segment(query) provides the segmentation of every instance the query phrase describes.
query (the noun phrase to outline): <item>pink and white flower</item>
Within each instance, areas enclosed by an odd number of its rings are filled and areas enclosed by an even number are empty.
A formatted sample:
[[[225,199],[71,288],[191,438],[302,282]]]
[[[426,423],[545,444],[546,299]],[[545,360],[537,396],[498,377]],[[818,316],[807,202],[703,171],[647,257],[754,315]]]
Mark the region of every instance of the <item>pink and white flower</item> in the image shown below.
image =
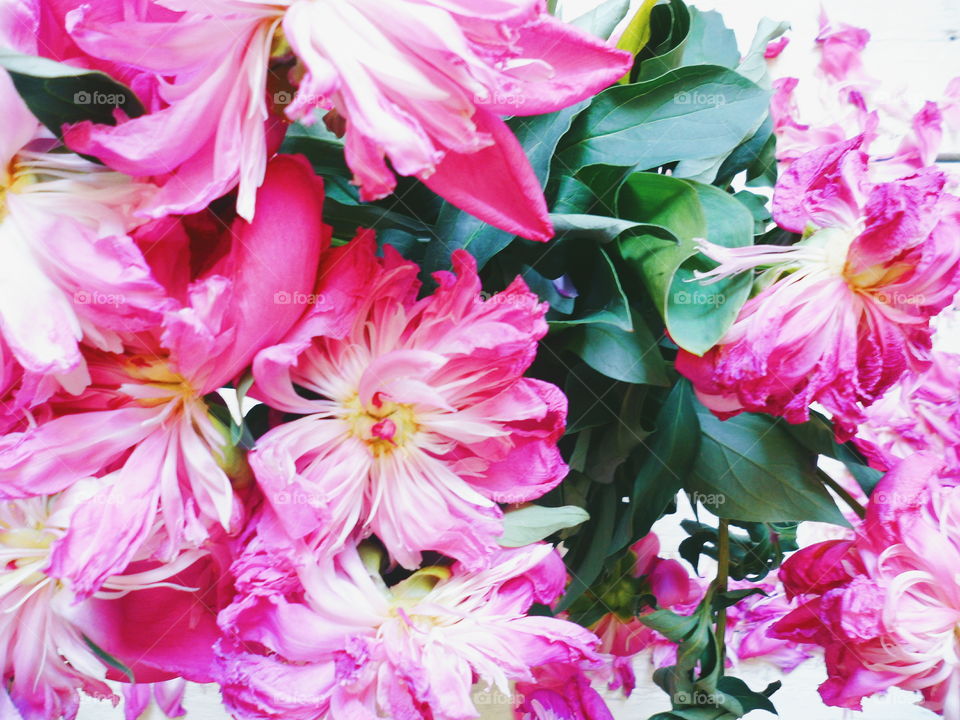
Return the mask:
[[[418,301],[418,268],[386,246],[383,259],[376,257],[372,233],[362,232],[353,243],[328,252],[321,266],[317,302],[284,344],[262,351],[254,361],[255,395],[275,409],[306,416],[284,424],[263,435],[249,458],[260,485],[290,536],[335,553],[355,537],[376,533],[395,560],[408,569],[419,565],[422,550],[437,550],[474,567],[487,561],[503,528],[499,503],[526,502],[542,495],[564,478],[567,468],[556,447],[566,416],[566,398],[556,386],[523,376],[546,330],[545,307],[520,279],[484,302],[474,260],[464,250],[453,253],[454,272],[436,272],[437,290]]]
[[[932,357],[932,365],[922,373],[909,373],[879,400],[867,409],[865,423],[859,426],[855,440],[858,446],[870,459],[874,466],[886,470],[913,453],[923,451],[934,453],[943,458],[949,471],[960,473],[960,355],[934,350]]]
[[[943,191],[945,179],[941,171],[927,169],[890,183],[871,183],[867,176],[868,159],[861,149],[862,136],[803,155],[780,179],[774,197],[774,218],[780,226],[804,236],[795,246],[757,246],[731,249],[701,242],[702,251],[720,265],[701,277],[707,281],[761,268],[760,292],[745,304],[734,324],[716,346],[700,357],[680,351],[676,368],[693,382],[700,400],[723,419],[744,411],[767,412],[797,423],[807,420],[810,403],[818,402],[832,414],[840,437],[850,437],[864,417],[862,408],[873,403],[907,371],[921,371],[930,365],[931,333],[929,318],[947,306],[960,287],[960,245],[954,241],[960,228],[960,200]]]
[[[632,57],[548,16],[543,0],[443,2],[435,0],[316,2],[309,0],[219,0],[198,5],[172,0],[156,0],[143,8],[144,17],[100,20],[86,4],[67,16],[68,30],[89,55],[135,66],[164,78],[159,91],[163,103],[147,115],[109,127],[81,123],[66,133],[70,146],[131,174],[156,176],[163,185],[156,213],[199,209],[240,181],[239,212],[249,219],[269,146],[264,134],[271,112],[285,107],[287,117],[312,122],[314,109],[331,110],[345,131],[346,159],[365,200],[379,199],[393,192],[396,173],[419,178],[444,198],[494,225],[533,239],[546,240],[553,234],[540,184],[520,146],[499,116],[538,114],[557,110],[589,97],[622,76],[630,67]]]
[[[825,647],[828,678],[819,689],[826,704],[860,710],[861,699],[895,686],[923,693],[923,705],[949,720],[960,719],[960,590],[956,581],[960,567],[960,488],[955,476],[944,476],[942,462],[932,455],[916,454],[898,463],[874,490],[865,520],[853,540],[832,540],[805,548],[790,558],[780,574],[789,593],[800,598],[800,606],[772,627],[776,636]]]
[[[18,94],[7,71],[0,69],[0,103],[5,109],[4,132],[0,144],[0,244],[4,254],[0,269],[0,336],[12,356],[29,376],[27,383],[41,382],[38,376],[49,376],[74,394],[90,382],[79,347],[80,340],[103,350],[119,349],[119,332],[136,332],[158,321],[169,305],[162,287],[154,280],[142,253],[128,234],[144,221],[134,216],[155,189],[63,150],[30,112]],[[36,398],[26,392],[18,409],[24,409]]]
[[[48,402],[53,414],[41,423],[0,437],[0,498],[21,498],[58,492],[87,477],[97,477],[97,493],[75,511],[69,530],[54,548],[51,562],[56,575],[69,579],[78,595],[87,595],[125,567],[143,548],[167,563],[185,546],[200,547],[217,529],[236,530],[243,514],[231,487],[231,476],[243,476],[243,454],[229,443],[226,428],[214,418],[204,398],[243,372],[258,349],[280,340],[298,319],[303,307],[276,301],[278,293],[307,294],[314,286],[319,255],[330,239],[318,213],[323,200],[320,182],[303,158],[281,156],[272,161],[260,194],[261,211],[252,224],[239,219],[220,238],[228,244],[226,252],[207,236],[201,250],[191,256],[191,238],[176,220],[150,231],[150,261],[179,307],[164,314],[162,324],[148,332],[124,336],[121,352],[84,351],[93,382],[78,397],[59,395]],[[208,266],[200,277],[191,277],[191,266]]]
[[[193,638],[200,640],[200,646],[191,646],[191,637],[183,634],[186,603],[193,602],[194,592],[177,584],[178,574],[201,559],[199,552],[186,552],[167,566],[150,565],[106,579],[96,597],[80,604],[69,586],[52,573],[50,558],[52,548],[65,534],[82,487],[76,487],[67,493],[0,503],[0,655],[0,671],[5,685],[0,694],[13,705],[2,716],[27,720],[51,720],[76,717],[80,690],[95,697],[117,699],[104,680],[121,678],[102,661],[95,648],[107,646],[130,630],[117,622],[118,599],[136,595],[135,602],[148,604],[158,609],[162,624],[139,624],[135,630],[139,637],[133,653],[115,655],[138,672],[157,673],[150,647],[159,634],[174,633],[166,642],[168,650],[195,654],[191,662],[200,666],[206,656],[207,671],[186,668],[182,671],[198,680],[209,679],[211,651],[202,649],[202,642],[211,643],[212,616],[203,627],[195,626]]]
[[[461,564],[425,567],[389,588],[379,574],[380,555],[366,548],[349,547],[336,557],[302,561],[293,577],[287,576],[275,557],[284,553],[255,539],[234,566],[239,594],[235,603],[220,614],[221,625],[235,643],[223,642],[223,691],[228,708],[239,718],[287,718],[291,720],[312,720],[329,715],[333,717],[398,717],[427,720],[465,720],[478,716],[470,692],[477,681],[508,695],[511,681],[534,682],[531,668],[552,663],[579,665],[595,663],[597,638],[580,626],[555,618],[525,615],[534,602],[552,603],[564,589],[567,571],[551,546],[541,545],[502,551],[488,569],[472,573]]]

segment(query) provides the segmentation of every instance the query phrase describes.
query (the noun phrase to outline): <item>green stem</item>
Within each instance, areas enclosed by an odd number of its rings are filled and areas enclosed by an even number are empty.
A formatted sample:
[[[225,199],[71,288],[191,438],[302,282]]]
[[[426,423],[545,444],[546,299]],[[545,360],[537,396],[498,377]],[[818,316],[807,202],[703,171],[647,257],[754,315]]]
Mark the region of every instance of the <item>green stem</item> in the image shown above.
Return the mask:
[[[835,492],[862,520],[866,515],[866,509],[845,489],[825,472],[818,468],[817,473],[821,482]]]
[[[728,585],[730,558],[730,547],[729,522],[725,519],[720,519],[718,531],[718,566],[716,580],[716,587],[718,592],[726,592]],[[719,662],[722,669],[725,665],[725,634],[727,622],[726,607],[718,611],[716,623],[716,634],[718,646]]]

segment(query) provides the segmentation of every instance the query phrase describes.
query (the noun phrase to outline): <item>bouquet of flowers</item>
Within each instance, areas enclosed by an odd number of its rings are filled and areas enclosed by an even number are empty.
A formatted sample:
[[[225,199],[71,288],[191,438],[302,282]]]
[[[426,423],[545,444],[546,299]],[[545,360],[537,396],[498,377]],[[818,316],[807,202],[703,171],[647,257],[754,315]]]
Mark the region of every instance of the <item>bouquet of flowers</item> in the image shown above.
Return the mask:
[[[943,349],[960,280],[960,207],[956,179],[935,165],[941,139],[960,128],[960,80],[919,109],[888,98],[861,59],[868,33],[820,18],[820,118],[795,97],[798,79],[775,75],[787,25],[764,21],[745,51],[719,16],[673,0],[607,1],[568,23],[544,0],[0,0],[0,432],[0,719],[75,719],[82,693],[117,703],[134,720],[152,703],[178,717],[186,681],[218,684],[227,713],[242,720],[463,720],[479,717],[482,691],[502,692],[518,719],[609,720],[608,697],[634,691],[637,655],[649,656],[672,708],[656,720],[721,720],[775,707],[777,683],[756,689],[734,674],[741,659],[763,658],[785,673],[822,652],[829,676],[820,691],[826,704],[858,709],[862,698],[899,685],[949,720],[960,720],[960,356]],[[679,507],[695,507],[678,547],[663,550],[653,525]],[[800,548],[801,522],[820,540]]]

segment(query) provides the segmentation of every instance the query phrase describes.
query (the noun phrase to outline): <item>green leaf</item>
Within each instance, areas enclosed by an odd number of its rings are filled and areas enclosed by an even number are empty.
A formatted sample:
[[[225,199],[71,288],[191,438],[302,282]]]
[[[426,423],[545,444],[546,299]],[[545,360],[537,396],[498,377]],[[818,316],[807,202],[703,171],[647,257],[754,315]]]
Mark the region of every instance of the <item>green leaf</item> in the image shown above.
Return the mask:
[[[726,157],[716,173],[714,184],[720,187],[726,187],[740,173],[749,169],[757,163],[774,158],[763,158],[768,142],[773,141],[773,121],[768,113],[754,134],[743,142]]]
[[[119,109],[130,118],[144,114],[143,106],[131,90],[102,72],[71,66],[48,59],[22,54],[9,49],[0,49],[0,66],[8,71],[18,92],[37,119],[59,138],[62,134],[63,125],[89,120],[99,124],[115,125],[114,110]]]
[[[581,293],[576,299],[574,310],[570,317],[559,318],[549,317],[551,329],[596,324],[607,324],[625,332],[631,332],[634,328],[629,302],[613,263],[605,251],[594,246],[581,253],[575,253],[568,257],[559,249],[565,240],[557,240],[557,245],[551,247],[554,260],[566,261],[559,265],[557,275],[567,268],[572,276],[574,284]],[[537,267],[549,266],[548,262]]]
[[[732,325],[749,296],[753,278],[748,274],[741,274],[708,284],[700,284],[694,273],[710,271],[717,263],[702,255],[697,254],[683,261],[671,280],[665,308],[665,320],[672,339],[681,347],[694,354],[701,355],[715,345]],[[715,244],[727,247],[744,247],[752,244],[754,225],[753,217],[743,204],[729,194],[713,186],[687,181],[696,192],[706,220],[706,239]]]
[[[635,56],[643,50],[649,42],[651,33],[650,23],[651,19],[651,13],[659,0],[644,0],[635,12],[618,41],[617,48],[630,52]]]
[[[764,54],[769,43],[790,29],[790,23],[785,21],[777,22],[767,18],[762,18],[759,24],[749,50],[744,56],[737,69],[740,74],[756,83],[763,88],[770,88],[769,66]]]
[[[569,23],[593,35],[607,40],[616,27],[626,15],[630,7],[630,0],[606,0],[594,8],[574,19]]]
[[[735,72],[718,66],[699,65],[678,68],[650,81],[612,87],[597,95],[589,107],[577,117],[560,150],[558,160],[570,171],[595,164],[651,169],[676,161],[718,157],[727,154],[756,131],[767,111],[769,93]]]
[[[671,501],[683,487],[686,478],[699,452],[701,432],[691,385],[687,380],[681,380],[674,386],[657,416],[656,428],[647,441],[648,450],[636,474],[631,504],[634,513],[631,536],[626,543],[646,535]]]
[[[652,173],[635,173],[628,178],[621,189],[618,203],[620,216],[645,225],[628,233],[618,243],[621,255],[646,286],[660,315],[665,318],[669,294],[674,275],[685,260],[696,253],[694,238],[706,236],[706,220],[696,189],[691,184],[669,176]]]
[[[594,511],[589,522],[578,534],[579,541],[564,559],[570,569],[572,579],[556,608],[557,613],[568,609],[592,584],[600,575],[603,570],[617,514],[619,499],[615,484],[601,485],[593,484],[596,491],[591,496],[589,505]],[[590,540],[585,543],[584,536]]]
[[[132,670],[119,660],[104,650],[84,634],[82,637],[85,643],[96,656],[108,666],[123,673],[129,679],[130,683],[136,683]]]
[[[694,7],[689,7],[690,17],[690,28],[684,45],[682,59],[684,65],[708,64],[731,68],[735,68],[740,61],[740,54],[734,32],[725,25],[722,15],[715,11],[701,11]]]
[[[681,0],[669,0],[663,4],[654,4],[649,16],[649,39],[637,54],[637,62],[632,73],[634,80],[649,80],[660,76],[666,72],[683,64],[683,55],[690,27],[690,18],[689,7]]]
[[[516,509],[507,511],[504,515],[504,531],[498,541],[502,547],[521,547],[544,539],[562,529],[571,528],[586,522],[589,518],[587,511],[580,507],[574,506],[551,507],[536,505],[529,505]]]
[[[667,385],[665,367],[657,342],[641,318],[634,316],[632,332],[608,324],[594,323],[577,328],[568,347],[594,369],[611,378],[630,383],[660,385]]]
[[[743,413],[724,421],[719,420],[701,404],[697,410],[702,432],[700,452],[687,485],[687,491],[717,497],[717,503],[708,509],[720,517],[746,521],[768,522],[817,521],[848,525],[831,496],[818,479],[816,473],[816,457],[794,439],[782,420],[758,414]]]

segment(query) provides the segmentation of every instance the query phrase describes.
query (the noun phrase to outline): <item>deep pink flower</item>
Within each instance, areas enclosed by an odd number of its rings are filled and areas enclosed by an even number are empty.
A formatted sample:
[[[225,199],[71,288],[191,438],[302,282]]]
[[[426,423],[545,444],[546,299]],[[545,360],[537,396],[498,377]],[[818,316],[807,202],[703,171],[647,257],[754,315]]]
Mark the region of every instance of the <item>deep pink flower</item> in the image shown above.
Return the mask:
[[[934,350],[930,368],[921,373],[909,373],[879,400],[866,410],[866,422],[859,426],[855,440],[862,451],[867,454],[874,466],[886,470],[914,452],[927,451],[942,457],[950,471],[960,473],[960,355]]]
[[[517,682],[515,686],[517,700],[514,712],[516,720],[613,720],[613,716],[602,696],[591,684],[590,679],[584,669],[571,663],[557,663],[533,669],[534,682]]]
[[[117,350],[120,332],[136,332],[158,321],[169,305],[161,286],[154,281],[142,254],[128,234],[144,221],[134,215],[155,189],[75,155],[58,151],[58,144],[29,111],[5,70],[0,69],[0,105],[5,109],[4,131],[0,141],[0,245],[3,255],[0,265],[0,333],[6,349],[29,376],[27,383],[40,382],[36,376],[45,375],[76,394],[90,381],[78,346],[81,340],[103,350]],[[37,398],[27,393],[18,399],[24,408]]]
[[[525,502],[540,496],[560,482],[568,470],[556,447],[566,417],[566,398],[556,386],[522,376],[534,357],[539,339],[546,333],[545,307],[520,279],[484,302],[473,258],[461,250],[453,254],[454,271],[434,274],[439,286],[432,294],[418,301],[418,269],[390,247],[377,259],[372,233],[363,232],[356,240],[325,255],[316,304],[284,344],[260,352],[254,363],[255,394],[276,409],[306,416],[284,424],[262,436],[249,458],[261,487],[291,536],[335,552],[353,535],[377,534],[397,562],[410,569],[419,565],[421,550],[437,550],[477,567],[495,550],[502,525],[498,502]]]
[[[79,485],[61,495],[0,502],[0,670],[5,685],[0,692],[0,716],[25,720],[53,720],[76,717],[80,690],[96,697],[117,699],[105,679],[125,679],[101,661],[93,647],[109,647],[112,654],[141,674],[157,673],[154,646],[164,645],[168,652],[192,657],[178,672],[197,680],[209,680],[214,626],[209,612],[206,622],[194,622],[187,632],[188,606],[196,601],[195,591],[178,583],[184,571],[198,563],[201,553],[186,552],[169,565],[141,564],[124,574],[107,577],[96,597],[80,603],[74,592],[52,572],[50,561],[51,549],[67,530],[77,503],[83,500],[84,489]],[[133,652],[119,652],[114,640],[132,630],[123,624],[135,617],[118,611],[132,603],[153,610],[154,622],[138,622],[135,631],[139,639]],[[6,697],[16,711],[2,710]]]
[[[960,586],[956,583],[960,567],[960,490],[956,477],[944,477],[942,462],[932,455],[916,454],[898,463],[874,490],[867,514],[854,539],[829,541],[803,549],[788,560],[781,575],[788,592],[799,597],[802,604],[772,628],[778,637],[824,646],[829,679],[820,686],[820,694],[828,705],[860,709],[862,698],[895,686],[923,693],[923,705],[951,720],[960,719]]]
[[[333,558],[320,558],[316,564],[302,553],[294,556],[298,574],[288,575],[283,551],[255,539],[234,566],[239,594],[235,602],[220,614],[221,626],[236,642],[222,646],[224,668],[222,682],[226,704],[237,717],[312,720],[318,717],[400,717],[412,720],[465,720],[478,716],[470,691],[477,681],[508,695],[511,681],[534,682],[532,668],[553,663],[578,665],[596,663],[596,638],[584,628],[556,618],[525,615],[533,602],[553,603],[566,583],[566,569],[552,547],[543,544],[501,551],[487,569],[472,573],[462,565],[425,567],[389,588],[378,573],[380,555],[370,549],[349,547]]]
[[[700,400],[722,418],[744,411],[767,412],[797,423],[807,420],[810,403],[819,402],[832,413],[840,436],[849,437],[863,417],[862,409],[884,394],[907,370],[920,371],[930,365],[930,317],[948,305],[960,287],[960,246],[954,241],[960,229],[960,200],[944,192],[944,175],[931,168],[890,183],[871,183],[867,177],[868,158],[861,150],[862,136],[809,153],[795,162],[779,180],[774,197],[774,218],[781,227],[805,235],[795,246],[758,246],[730,249],[702,242],[702,251],[720,265],[702,277],[709,280],[759,268],[765,269],[763,290],[745,304],[738,317],[721,341],[701,358],[681,350],[676,368],[693,382]]]
[[[206,238],[205,252],[190,254],[190,238],[173,220],[165,236],[151,228],[151,261],[178,306],[164,315],[161,326],[124,338],[120,352],[84,351],[93,382],[77,397],[61,395],[48,401],[54,413],[46,421],[0,438],[0,497],[17,498],[58,492],[89,476],[97,477],[97,492],[74,513],[70,529],[53,550],[52,565],[57,575],[70,579],[79,595],[92,593],[108,576],[119,572],[146,545],[162,562],[174,558],[184,545],[198,547],[219,527],[235,530],[242,516],[229,479],[245,469],[239,452],[227,442],[226,429],[211,414],[204,398],[241,373],[258,349],[281,339],[301,315],[303,306],[278,301],[278,294],[304,295],[313,289],[319,255],[330,239],[318,213],[323,199],[320,183],[304,158],[282,157],[273,160],[259,194],[262,209],[252,224],[239,219],[222,234],[229,248],[218,256],[210,254],[211,238]],[[191,261],[210,265],[199,277],[191,278]]]
[[[116,128],[81,123],[66,135],[72,148],[100,157],[110,166],[137,175],[160,176],[163,187],[155,212],[199,209],[240,181],[239,210],[244,217],[252,216],[254,192],[261,179],[268,145],[264,137],[270,107],[285,107],[288,117],[313,122],[313,109],[332,110],[345,125],[346,159],[366,200],[383,198],[395,188],[394,172],[420,178],[437,193],[489,223],[524,236],[544,240],[553,235],[540,185],[520,146],[499,116],[540,114],[563,108],[593,95],[628,71],[632,57],[548,16],[543,0],[460,1],[408,0],[386,4],[372,0],[351,0],[339,3],[281,0],[253,3],[242,0],[219,0],[198,6],[173,0],[139,4],[145,16],[117,21],[110,12],[84,5],[68,16],[68,27],[77,43],[90,55],[136,66],[164,78],[159,94],[164,104],[145,117],[120,123]]]

